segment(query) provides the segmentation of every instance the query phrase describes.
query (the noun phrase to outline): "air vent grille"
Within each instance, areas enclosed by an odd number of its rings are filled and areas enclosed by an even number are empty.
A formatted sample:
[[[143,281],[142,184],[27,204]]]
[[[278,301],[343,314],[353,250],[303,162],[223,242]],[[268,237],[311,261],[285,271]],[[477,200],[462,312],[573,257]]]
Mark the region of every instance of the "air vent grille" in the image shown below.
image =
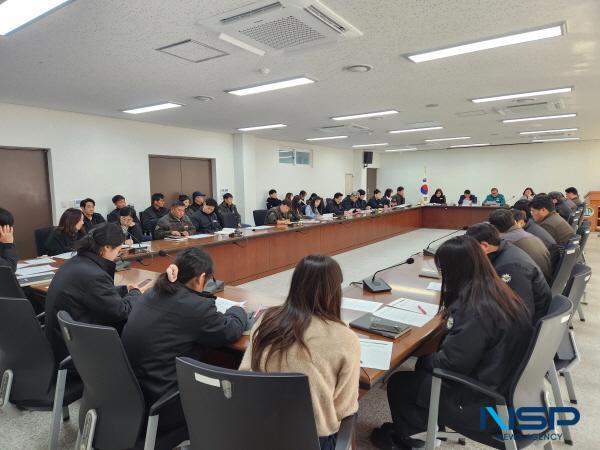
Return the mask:
[[[373,133],[372,129],[361,125],[353,124],[349,124],[345,125],[339,125],[327,126],[318,128],[318,131],[328,134],[334,135],[337,134],[342,134],[355,135],[366,134],[368,135]]]
[[[345,27],[323,12],[313,5],[312,5],[305,9],[306,11],[338,33],[342,34],[347,31]]]
[[[241,30],[240,33],[256,41],[273,49],[280,50],[289,48],[305,44],[325,38],[325,36],[292,15],[269,22],[263,23]]]
[[[197,63],[210,60],[228,55],[228,53],[213,47],[190,39],[173,44],[156,49],[156,50],[176,57],[193,63]]]
[[[277,9],[282,8],[282,4],[279,2],[274,2],[276,3],[269,4],[262,7],[258,8],[233,16],[224,18],[219,21],[224,25],[228,24],[245,19],[249,18],[249,17],[267,12]]]

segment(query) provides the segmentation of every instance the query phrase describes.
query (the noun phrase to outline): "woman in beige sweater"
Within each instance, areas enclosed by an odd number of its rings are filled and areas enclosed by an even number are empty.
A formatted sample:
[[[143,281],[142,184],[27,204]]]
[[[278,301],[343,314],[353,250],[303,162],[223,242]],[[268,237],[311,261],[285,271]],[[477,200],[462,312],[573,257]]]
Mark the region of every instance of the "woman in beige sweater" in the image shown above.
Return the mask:
[[[250,341],[239,370],[267,372],[286,372],[303,373],[308,376],[315,419],[322,450],[334,449],[338,430],[342,419],[355,413],[358,408],[358,395],[360,364],[360,346],[356,334],[347,327],[341,319],[341,292],[342,272],[337,262],[328,256],[310,255],[299,261],[293,274],[289,294],[283,306],[267,309],[252,331]]]

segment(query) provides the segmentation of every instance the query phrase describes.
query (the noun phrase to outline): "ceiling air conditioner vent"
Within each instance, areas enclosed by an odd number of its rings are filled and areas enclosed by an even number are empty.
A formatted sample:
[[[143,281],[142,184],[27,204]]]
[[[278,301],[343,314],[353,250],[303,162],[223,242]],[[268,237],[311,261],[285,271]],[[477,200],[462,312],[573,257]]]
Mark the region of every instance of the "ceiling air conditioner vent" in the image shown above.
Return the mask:
[[[353,124],[347,124],[343,125],[339,125],[327,126],[318,128],[318,131],[330,135],[362,135],[366,134],[368,135],[373,133],[373,130],[367,127],[361,125]]]
[[[225,25],[237,21],[245,19],[252,18],[252,16],[256,16],[274,9],[278,9],[282,8],[282,4],[279,2],[275,2],[258,8],[247,11],[243,13],[221,19],[220,18],[220,22]]]
[[[520,104],[505,106],[498,108],[494,108],[494,111],[503,116],[523,116],[548,113],[564,110],[565,106],[563,99],[553,101],[548,101],[524,104]]]

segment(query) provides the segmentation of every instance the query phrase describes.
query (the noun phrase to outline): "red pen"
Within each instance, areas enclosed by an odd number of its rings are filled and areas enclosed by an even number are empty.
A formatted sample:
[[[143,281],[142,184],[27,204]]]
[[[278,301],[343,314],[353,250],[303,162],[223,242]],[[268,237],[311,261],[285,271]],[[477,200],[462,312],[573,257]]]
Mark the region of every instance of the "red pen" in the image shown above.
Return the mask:
[[[417,305],[417,307],[421,313],[425,315],[427,314],[425,310],[424,309],[421,305]]]

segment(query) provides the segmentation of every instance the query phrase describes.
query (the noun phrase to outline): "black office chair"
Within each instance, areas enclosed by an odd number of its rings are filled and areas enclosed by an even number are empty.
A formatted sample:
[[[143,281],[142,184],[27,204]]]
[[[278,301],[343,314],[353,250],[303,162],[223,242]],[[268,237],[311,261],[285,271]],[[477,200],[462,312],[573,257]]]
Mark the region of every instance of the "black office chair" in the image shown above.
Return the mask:
[[[463,375],[446,370],[434,369],[433,374],[429,409],[429,419],[426,439],[425,450],[434,450],[436,442],[440,392],[443,380],[459,384],[476,392],[490,397],[496,407],[497,414],[505,423],[509,423],[508,407],[534,407],[545,408],[549,407],[545,385],[545,379],[548,374],[557,406],[564,406],[560,392],[557,375],[553,360],[568,326],[567,322],[572,310],[572,301],[561,295],[555,295],[546,316],[540,319],[526,355],[511,384],[508,396],[499,393],[477,381]],[[517,429],[502,430],[503,434],[515,435],[517,439],[500,441],[494,437],[498,432],[491,433],[467,431],[452,428],[471,439],[497,449],[514,450],[532,445],[541,437],[551,430],[522,430],[517,425]],[[572,445],[570,431],[567,426],[562,426],[565,443]],[[455,433],[439,433],[439,436],[454,437]],[[515,424],[520,425],[518,416]],[[453,424],[447,424],[451,429]]]
[[[582,220],[576,232],[580,237],[580,253],[579,258],[580,262],[585,263],[585,257],[584,250],[588,240],[590,233],[591,222],[588,220]]]
[[[177,392],[165,396],[151,406],[148,413],[147,427],[145,438],[142,429],[146,422],[146,409],[141,389],[130,365],[118,333],[114,328],[83,323],[74,321],[66,311],[59,311],[58,318],[65,342],[84,384],[84,388],[79,417],[79,432],[77,448],[82,444],[88,449],[116,450],[133,448],[156,449],[172,449],[187,439],[187,429],[179,429],[167,434],[157,435],[160,411],[172,402],[179,401]]]
[[[587,284],[591,278],[592,272],[590,267],[581,263],[576,263],[573,268],[570,278],[565,288],[564,293],[574,304],[574,312],[577,311],[580,319],[580,321],[585,321],[585,316],[581,304],[584,297]],[[571,327],[572,329],[572,322]]]
[[[565,248],[557,267],[550,287],[552,291],[553,295],[563,294],[563,292],[571,275],[574,266],[579,256],[580,249],[579,244],[569,243]]]
[[[54,229],[54,227],[47,227],[34,230],[35,243],[36,243],[37,256],[41,256],[47,254],[47,250],[45,244],[48,238]]]
[[[20,298],[25,299],[26,297],[17,280],[11,268],[4,266],[0,266],[0,297],[15,298]]]
[[[0,407],[16,406],[17,408],[35,411],[52,411],[51,430],[49,444],[50,450],[58,449],[61,414],[64,421],[70,420],[68,406],[81,397],[83,388],[81,381],[76,375],[67,375],[67,369],[72,368],[69,357],[60,364],[57,371],[53,352],[37,319],[29,300],[22,298],[14,298],[0,297],[0,374],[1,378],[0,397]]]
[[[264,209],[266,210],[254,210],[253,212],[253,216],[255,224],[255,226],[261,226],[265,225],[266,215],[267,217],[268,210]]]
[[[229,450],[233,449],[256,450],[319,450],[319,442],[313,412],[308,378],[304,374],[245,372],[215,367],[187,358],[179,357],[176,362],[179,386],[183,408],[190,432],[191,449]],[[354,416],[343,419],[338,435],[336,449],[346,450],[351,448],[355,419]],[[228,431],[229,427],[236,432]]]
[[[220,214],[221,221],[221,225],[225,228],[238,228],[238,222],[235,214],[233,213],[222,213],[224,214]],[[263,220],[263,225],[264,223],[264,218]],[[266,213],[265,216],[266,218]]]
[[[139,216],[140,222],[140,226],[141,224],[143,234],[148,236],[152,236],[153,231],[154,231],[147,213],[144,211],[142,211]]]

